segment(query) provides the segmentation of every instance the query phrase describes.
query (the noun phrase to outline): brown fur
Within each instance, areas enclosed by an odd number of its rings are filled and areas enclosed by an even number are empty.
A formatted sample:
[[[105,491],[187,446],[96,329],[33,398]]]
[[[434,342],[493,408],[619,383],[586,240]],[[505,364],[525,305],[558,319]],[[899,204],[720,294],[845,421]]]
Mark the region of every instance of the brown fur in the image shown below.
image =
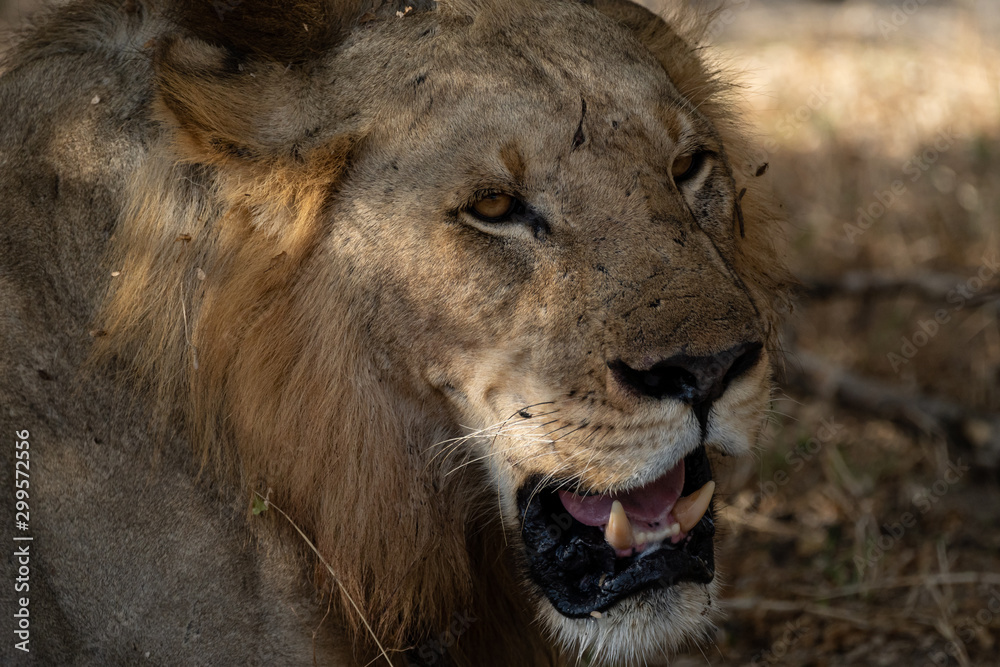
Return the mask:
[[[220,16],[211,3],[177,2],[162,14],[141,6],[142,20],[105,19],[142,49],[149,94],[135,106],[145,118],[130,166],[109,176],[120,217],[106,262],[114,272],[97,318],[93,358],[117,373],[117,387],[144,387],[136,412],[158,424],[139,437],[167,451],[186,439],[222,496],[249,505],[253,490],[267,496],[309,534],[384,646],[414,656],[462,610],[478,618],[447,655],[458,664],[556,664],[573,658],[543,636],[553,634],[567,649],[586,644],[560,619],[540,629],[533,619],[552,616],[519,572],[511,490],[530,473],[570,476],[586,487],[610,489],[633,484],[663,456],[646,430],[650,408],[604,384],[602,359],[586,359],[586,349],[632,361],[678,348],[705,355],[726,348],[741,336],[757,336],[771,346],[787,280],[773,251],[775,208],[759,179],[744,178],[749,147],[725,97],[727,88],[696,56],[693,37],[680,19],[669,25],[628,2],[598,0],[593,9],[562,2],[448,0],[439,11],[414,10],[397,19],[395,7],[339,2],[268,3],[245,0]],[[623,225],[597,247],[589,230],[569,245],[578,256],[567,262],[516,239],[486,243],[481,231],[442,221],[494,173],[492,163],[469,158],[491,154],[509,175],[511,190],[566,194],[561,211],[583,229],[598,224],[592,211],[605,209]],[[704,205],[709,221],[668,242],[662,234],[684,209],[656,188],[657,122],[675,140],[684,130],[677,111],[698,116],[726,171],[718,198]],[[510,80],[541,97],[520,124],[490,115],[505,131],[444,156],[439,147],[470,121],[461,110],[468,97],[503,100]],[[555,439],[547,449],[492,426],[555,388],[553,419],[585,429],[575,438]],[[334,647],[342,631],[359,665],[376,655],[358,614],[319,567],[314,582],[337,599],[319,631]],[[293,572],[308,555],[284,521],[273,514],[251,521],[261,552],[294,551],[276,561]],[[672,645],[704,629],[691,592],[646,605],[679,628],[664,641]],[[580,36],[607,45],[607,67],[625,83],[611,89],[577,60]],[[630,125],[615,95],[631,85],[643,110],[649,85],[671,101]],[[636,251],[660,243],[678,247],[667,283],[641,273],[654,258]],[[12,60],[15,70],[61,41],[92,43],[77,35],[29,39]],[[691,311],[624,313],[630,304],[695,294]],[[746,389],[730,426],[755,436],[759,417]],[[651,132],[649,151],[613,164],[618,149]],[[614,640],[597,640],[606,661],[639,659]],[[642,205],[611,181],[638,164],[631,187],[646,194]],[[560,75],[582,90],[563,105],[561,92],[546,93]],[[735,191],[744,188],[745,239],[734,226]],[[754,406],[767,394],[767,370],[754,375]],[[655,654],[664,646],[638,629],[633,636]],[[540,118],[552,119],[538,133],[515,134]],[[534,439],[544,418],[522,423]],[[492,437],[463,439],[463,425]],[[102,2],[82,14],[113,14]],[[598,122],[621,117],[621,133]],[[746,447],[723,441],[721,448],[740,453]],[[50,31],[70,30],[57,18]]]

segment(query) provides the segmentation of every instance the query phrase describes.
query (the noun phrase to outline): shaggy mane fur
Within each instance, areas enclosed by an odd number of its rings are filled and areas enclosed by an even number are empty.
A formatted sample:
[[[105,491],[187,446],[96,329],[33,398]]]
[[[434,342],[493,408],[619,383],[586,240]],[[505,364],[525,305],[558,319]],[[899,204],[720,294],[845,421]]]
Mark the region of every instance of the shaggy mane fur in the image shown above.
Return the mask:
[[[128,205],[116,232],[110,261],[116,273],[97,322],[105,334],[95,342],[97,359],[128,359],[124,384],[149,386],[164,425],[179,420],[205,466],[243,490],[266,494],[306,530],[385,645],[397,650],[446,625],[453,610],[475,605],[471,582],[486,576],[496,588],[518,585],[490,555],[501,545],[487,544],[486,532],[501,533],[485,479],[469,465],[463,475],[445,475],[452,465],[429,465],[427,445],[455,437],[446,414],[430,414],[419,398],[387,387],[356,323],[362,315],[350,293],[332,291],[318,303],[303,262],[319,251],[326,231],[324,217],[367,129],[346,122],[334,135],[319,133],[303,121],[309,110],[284,108],[315,72],[310,58],[333,47],[371,8],[355,1],[275,3],[242,0],[217,17],[227,3],[179,2],[172,17],[181,35],[155,44],[156,114],[162,127],[129,187]],[[596,8],[629,26],[664,66],[678,89],[717,125],[741,190],[745,232],[736,257],[750,267],[757,293],[783,294],[787,281],[772,250],[774,205],[752,175],[755,169],[728,101],[726,84],[696,57],[697,22],[686,16],[667,25],[640,8],[608,0],[596,0]],[[448,0],[448,10],[515,29],[520,4]],[[399,527],[399,546],[367,538],[385,532],[386,525]],[[344,613],[358,643],[366,642],[354,614]],[[257,119],[262,117],[287,119],[265,133]],[[500,608],[492,621],[503,628],[503,615],[524,612]],[[474,529],[492,520],[497,531]]]
[[[449,556],[469,551],[463,540],[452,544],[444,536],[464,537],[466,513],[476,509],[456,488],[413,473],[425,467],[413,448],[428,437],[445,440],[447,432],[426,434],[426,417],[420,407],[400,405],[397,397],[386,396],[365,357],[347,294],[337,303],[312,303],[300,288],[300,267],[324,236],[321,215],[348,164],[355,137],[345,135],[311,145],[300,127],[281,128],[304,141],[269,142],[254,134],[252,116],[278,92],[268,87],[285,67],[272,60],[254,62],[255,77],[231,77],[226,52],[185,40],[169,40],[157,45],[158,114],[165,128],[129,186],[129,199],[109,260],[117,272],[99,319],[104,334],[96,340],[95,357],[128,359],[135,380],[151,387],[161,424],[180,415],[203,463],[242,488],[266,494],[309,532],[384,644],[399,649],[410,639],[446,624],[451,611],[469,603],[469,563]],[[363,536],[382,532],[385,525],[416,526],[404,552]],[[412,501],[437,490],[436,504],[446,508],[436,520],[428,520],[430,505]],[[344,616],[364,643],[356,614]],[[209,71],[201,65],[215,56],[218,66]],[[317,567],[318,584],[324,585],[324,571]]]

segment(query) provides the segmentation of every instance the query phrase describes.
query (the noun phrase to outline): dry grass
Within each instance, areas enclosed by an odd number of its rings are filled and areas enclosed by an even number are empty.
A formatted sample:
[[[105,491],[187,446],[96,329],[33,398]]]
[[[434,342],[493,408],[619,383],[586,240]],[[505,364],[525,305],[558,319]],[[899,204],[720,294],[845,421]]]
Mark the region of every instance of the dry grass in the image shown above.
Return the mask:
[[[720,562],[727,573],[730,614],[712,646],[693,650],[680,664],[895,665],[998,665],[1000,630],[1000,497],[996,469],[949,470],[949,462],[969,463],[970,453],[948,445],[939,434],[911,432],[891,423],[846,412],[818,393],[783,394],[776,401],[772,438],[756,459],[727,467],[728,506],[723,512]],[[772,178],[792,220],[790,264],[802,278],[839,276],[849,270],[870,269],[906,276],[945,272],[967,279],[1000,258],[1000,91],[994,8],[972,3],[930,3],[898,25],[892,22],[892,4],[735,1],[729,23],[717,23],[716,42],[747,83],[746,101],[760,122]],[[942,396],[995,415],[1000,407],[1000,335],[997,299],[962,305],[891,294],[874,300],[844,297],[801,305],[792,329],[797,346],[853,371],[929,395]],[[941,308],[950,316],[907,363],[890,361]],[[898,194],[882,213],[876,205],[896,180]],[[857,225],[859,207],[877,213],[865,230]],[[906,163],[938,143],[921,166]]]

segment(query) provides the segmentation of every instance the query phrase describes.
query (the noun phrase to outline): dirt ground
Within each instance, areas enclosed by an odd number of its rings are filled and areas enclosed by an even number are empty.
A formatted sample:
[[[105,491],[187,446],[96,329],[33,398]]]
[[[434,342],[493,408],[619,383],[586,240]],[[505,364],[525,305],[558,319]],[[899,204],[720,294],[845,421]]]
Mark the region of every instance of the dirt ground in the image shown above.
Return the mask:
[[[720,473],[720,569],[727,584],[726,615],[712,641],[681,655],[676,665],[1000,665],[1000,284],[1000,4],[991,0],[940,2],[933,0],[790,2],[771,0],[732,0],[709,28],[720,64],[739,75],[742,99],[757,123],[764,147],[758,159],[786,205],[790,264],[803,283],[802,297],[786,335],[787,356],[767,438],[755,458],[725,464]],[[15,23],[36,4],[30,0],[0,0],[0,22]]]
[[[710,27],[723,64],[741,75],[743,98],[757,120],[765,148],[760,157],[789,213],[789,262],[806,287],[786,336],[785,380],[774,402],[770,437],[755,459],[728,465],[725,474],[720,562],[728,582],[727,617],[711,644],[691,649],[681,665],[1000,665],[1000,500],[996,456],[1000,426],[1000,300],[1000,2],[773,2],[737,0]],[[945,402],[955,419],[933,420],[919,406]]]

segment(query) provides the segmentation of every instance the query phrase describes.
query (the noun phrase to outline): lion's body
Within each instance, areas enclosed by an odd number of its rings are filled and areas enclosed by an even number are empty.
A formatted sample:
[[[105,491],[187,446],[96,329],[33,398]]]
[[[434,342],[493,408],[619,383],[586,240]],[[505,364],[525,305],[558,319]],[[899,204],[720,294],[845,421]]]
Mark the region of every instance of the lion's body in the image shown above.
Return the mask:
[[[651,190],[654,173],[630,167],[654,162],[665,141],[656,135],[657,114],[642,112],[672,87],[657,65],[715,125],[720,158],[746,161],[733,124],[711,95],[718,88],[674,33],[645,26],[646,15],[606,2],[601,10],[634,23],[639,37],[661,49],[655,58],[594,9],[558,4],[541,11],[521,2],[474,34],[463,2],[445,20],[421,11],[397,19],[384,7],[347,37],[334,59],[301,65],[313,43],[269,61],[253,50],[238,66],[220,59],[219,49],[171,37],[179,27],[144,4],[90,1],[56,12],[13,51],[0,82],[0,395],[4,412],[2,488],[14,488],[14,432],[30,432],[30,649],[39,664],[365,664],[377,654],[349,596],[389,650],[411,649],[406,660],[482,665],[562,664],[548,634],[586,645],[527,589],[510,548],[513,502],[506,489],[530,472],[489,463],[501,431],[461,452],[437,444],[502,420],[511,405],[504,388],[516,385],[524,406],[557,387],[600,397],[604,380],[574,370],[587,346],[636,365],[645,353],[632,342],[669,328],[688,354],[712,354],[741,337],[771,342],[771,301],[784,279],[769,248],[771,205],[753,182],[737,172],[736,186],[745,187],[746,239],[736,232],[732,194],[691,204],[700,214],[724,218],[731,229],[691,230],[671,238],[667,288],[636,274],[655,262],[656,228],[624,224],[598,249],[589,248],[591,209],[615,210],[620,219],[678,214]],[[554,255],[534,241],[494,239],[498,262],[489,261],[480,231],[427,224],[443,204],[426,195],[457,188],[480,152],[490,152],[543,202],[576,192],[559,210],[579,223],[579,236]],[[564,465],[595,489],[634,483],[671,456],[643,435],[623,461],[613,439],[597,432],[535,455],[546,475]],[[604,401],[562,406],[564,418],[622,428],[643,422],[652,410],[610,390]],[[729,425],[718,426],[723,449],[744,452],[760,421],[747,387]],[[701,607],[689,595],[674,600],[668,647],[701,630]],[[320,566],[289,523],[274,511],[250,515],[252,491],[266,495],[313,539],[345,588]],[[516,145],[505,138],[545,124],[569,125],[565,147],[529,130]],[[653,304],[676,295],[698,301],[663,317]],[[650,310],[630,317],[614,295],[633,292]],[[476,102],[503,93],[512,106],[484,116]],[[19,597],[5,584],[0,603],[8,620]],[[622,198],[613,174],[622,174],[622,191],[646,193],[642,206]],[[767,371],[754,374],[753,398],[767,394]],[[7,534],[16,519],[7,500],[0,515]],[[239,50],[239,38],[223,37],[194,34]],[[3,580],[14,581],[18,563],[4,558]],[[559,238],[557,230],[535,226],[533,239]],[[0,657],[25,658],[5,640]],[[586,64],[594,47],[607,54],[599,65]],[[572,271],[576,265],[595,267],[598,278]],[[673,137],[688,122],[665,121]]]
[[[248,540],[243,502],[220,498],[211,485],[196,482],[198,468],[187,445],[172,436],[156,448],[148,426],[148,412],[124,400],[107,375],[82,372],[93,340],[89,334],[106,277],[104,259],[129,174],[143,158],[143,143],[148,140],[149,71],[111,38],[125,21],[111,14],[90,34],[77,21],[63,20],[54,26],[77,34],[53,35],[54,43],[26,51],[0,81],[0,193],[0,265],[0,299],[4,313],[0,336],[0,401],[9,446],[18,430],[30,432],[30,531],[30,567],[29,588],[19,592],[5,585],[0,601],[8,620],[19,597],[30,599],[30,654],[22,654],[6,639],[0,652],[4,664],[126,664],[200,664],[308,664],[312,658],[313,605],[308,582],[278,554]],[[13,498],[15,448],[5,445],[0,480]],[[4,535],[11,542],[14,502],[3,502]],[[17,564],[5,555],[2,576],[13,583]],[[329,651],[329,641],[319,644],[319,656]]]

